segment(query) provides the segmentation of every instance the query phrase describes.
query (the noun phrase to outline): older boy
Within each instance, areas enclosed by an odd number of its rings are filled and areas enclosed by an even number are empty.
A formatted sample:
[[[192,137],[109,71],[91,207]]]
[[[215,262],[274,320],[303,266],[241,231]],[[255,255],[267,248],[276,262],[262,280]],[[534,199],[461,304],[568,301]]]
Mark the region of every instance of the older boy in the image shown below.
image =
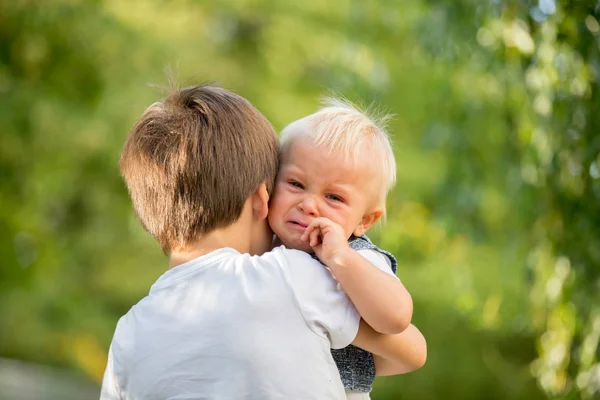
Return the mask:
[[[169,268],[152,287],[149,294],[120,319],[112,342],[100,399],[279,399],[290,398],[339,399],[344,397],[344,391],[329,349],[354,342],[397,363],[417,366],[419,357],[406,357],[406,349],[412,346],[412,339],[401,335],[380,335],[361,321],[355,308],[327,270],[305,253],[278,248],[259,257],[270,245],[272,234],[266,222],[268,200],[276,174],[278,159],[277,137],[268,121],[244,99],[223,89],[209,86],[196,86],[178,91],[150,107],[135,125],[123,149],[121,168],[137,214],[145,228],[157,239],[170,259]]]

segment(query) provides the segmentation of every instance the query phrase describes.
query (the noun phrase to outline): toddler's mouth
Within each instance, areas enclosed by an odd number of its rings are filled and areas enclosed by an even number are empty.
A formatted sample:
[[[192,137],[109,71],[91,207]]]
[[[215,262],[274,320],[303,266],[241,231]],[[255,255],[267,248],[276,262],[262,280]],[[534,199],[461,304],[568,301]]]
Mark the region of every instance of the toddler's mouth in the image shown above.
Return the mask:
[[[309,225],[305,224],[304,224],[294,220],[289,221],[287,222],[290,223],[290,224],[298,226],[304,229],[305,228]]]

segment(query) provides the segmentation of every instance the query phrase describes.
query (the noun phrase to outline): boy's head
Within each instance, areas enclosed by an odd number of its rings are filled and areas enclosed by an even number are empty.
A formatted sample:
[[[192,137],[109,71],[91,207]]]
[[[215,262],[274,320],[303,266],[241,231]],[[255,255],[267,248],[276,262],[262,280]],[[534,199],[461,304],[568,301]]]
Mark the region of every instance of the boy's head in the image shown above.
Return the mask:
[[[308,243],[299,239],[305,227],[314,217],[326,217],[342,226],[347,236],[364,234],[384,213],[386,195],[395,183],[396,166],[390,140],[382,126],[386,118],[379,118],[379,123],[346,101],[331,99],[318,112],[291,123],[281,132],[281,162],[274,195],[270,203],[269,220],[272,229],[286,247],[312,251]]]
[[[279,146],[276,134],[272,126],[264,116],[245,99],[224,89],[208,85],[200,85],[185,88],[171,94],[162,101],[153,104],[144,112],[131,131],[123,149],[120,161],[121,172],[130,193],[135,211],[145,229],[157,239],[166,255],[172,251],[182,249],[215,229],[224,228],[235,222],[240,216],[246,201],[262,182],[266,182],[267,190],[271,194],[277,172],[279,157]]]

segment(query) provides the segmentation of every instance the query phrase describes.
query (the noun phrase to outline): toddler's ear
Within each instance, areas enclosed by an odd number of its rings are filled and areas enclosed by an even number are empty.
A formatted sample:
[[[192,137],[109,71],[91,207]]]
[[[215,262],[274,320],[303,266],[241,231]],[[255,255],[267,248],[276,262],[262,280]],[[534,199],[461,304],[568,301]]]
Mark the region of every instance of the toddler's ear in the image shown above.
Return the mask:
[[[268,208],[269,196],[266,185],[266,181],[260,184],[257,189],[252,196],[252,202],[253,216],[258,220],[263,220],[267,218],[268,212]]]
[[[370,210],[364,214],[359,224],[356,228],[353,233],[354,236],[360,236],[367,232],[372,225],[382,216],[383,212],[381,208],[377,207]]]

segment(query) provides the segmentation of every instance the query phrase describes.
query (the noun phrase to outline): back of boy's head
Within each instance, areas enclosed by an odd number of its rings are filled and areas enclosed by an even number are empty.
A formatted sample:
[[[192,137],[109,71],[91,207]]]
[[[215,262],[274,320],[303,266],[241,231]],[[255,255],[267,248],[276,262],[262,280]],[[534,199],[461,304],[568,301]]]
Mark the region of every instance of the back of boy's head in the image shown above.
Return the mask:
[[[326,98],[323,102],[323,107],[313,114],[293,122],[283,129],[280,140],[282,152],[284,156],[293,142],[299,138],[310,138],[316,146],[328,149],[331,153],[338,154],[348,157],[355,162],[362,160],[368,161],[368,167],[373,168],[374,174],[379,178],[377,184],[380,191],[376,194],[378,205],[385,209],[385,199],[388,192],[393,188],[396,178],[396,163],[389,136],[385,130],[385,124],[391,116],[386,114],[380,116],[361,110],[348,101],[334,98]]]
[[[267,181],[267,190],[271,193],[277,172],[279,157],[279,145],[277,136],[272,126],[264,116],[245,99],[224,89],[209,85],[199,85],[181,89],[152,105],[144,112],[131,131],[122,151],[120,165],[122,174],[132,199],[134,209],[144,228],[158,240],[166,255],[175,249],[181,249],[215,229],[226,227],[237,221],[249,196],[263,181]]]

